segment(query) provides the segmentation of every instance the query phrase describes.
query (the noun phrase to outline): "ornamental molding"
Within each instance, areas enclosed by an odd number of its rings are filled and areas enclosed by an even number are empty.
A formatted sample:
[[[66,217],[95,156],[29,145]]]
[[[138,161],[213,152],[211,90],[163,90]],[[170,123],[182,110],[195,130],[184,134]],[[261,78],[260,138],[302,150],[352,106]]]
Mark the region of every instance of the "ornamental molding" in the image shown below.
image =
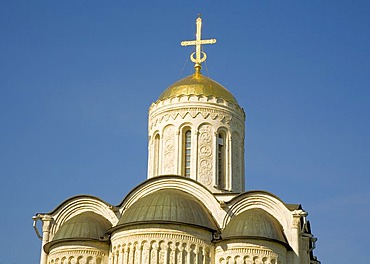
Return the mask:
[[[175,97],[164,99],[166,100],[159,100],[151,104],[149,111],[154,111],[155,109],[168,106],[173,107],[173,105],[179,104],[194,103],[201,104],[199,103],[206,104],[210,104],[221,107],[224,107],[238,111],[244,114],[244,111],[239,105],[232,102],[229,102],[221,98],[216,97],[211,95],[210,96],[198,95],[180,95]]]
[[[247,253],[242,254],[232,255],[227,254],[220,256],[216,256],[216,260],[215,263],[220,264],[234,263],[247,264],[262,264],[269,263],[278,264],[285,263],[285,261],[279,261],[277,256],[263,255],[251,255]]]
[[[74,247],[71,248],[65,249],[60,250],[59,248],[54,251],[55,252],[51,251],[50,255],[56,256],[57,255],[69,256],[72,255],[82,255],[101,256],[106,256],[108,252],[109,251],[104,252],[100,250],[96,249],[77,249]]]
[[[215,250],[216,263],[235,263],[252,264],[275,263],[275,264],[282,263],[286,263],[286,249],[279,244],[263,241],[263,245],[256,244],[252,243],[244,243],[222,242],[217,244]]]
[[[141,229],[129,230],[135,232],[129,232],[123,231],[116,234],[112,237],[112,242],[113,250],[117,249],[119,244],[120,248],[136,244],[142,245],[143,243],[161,241],[165,241],[170,242],[176,240],[181,241],[185,241],[190,242],[194,244],[206,246],[210,246],[212,245],[211,241],[207,242],[204,234],[204,238],[202,239],[193,235],[178,232],[178,230],[172,229],[158,229],[156,232],[150,231],[146,228]]]
[[[228,254],[232,253],[237,254],[242,254],[240,253],[251,255],[259,255],[268,256],[277,257],[278,254],[269,249],[265,249],[249,248],[230,248],[230,245],[228,245],[228,247],[226,251],[221,250],[223,249],[216,248],[216,254],[218,253],[227,252]]]
[[[111,253],[110,255],[111,263],[129,264],[134,263],[141,263],[162,264],[166,263],[181,264],[197,263],[210,264],[212,263],[212,258],[214,248],[211,242],[207,242],[191,235],[181,234],[176,234],[177,230],[170,230],[171,234],[167,233],[169,230],[159,230],[155,233],[147,233],[148,229],[135,230],[135,231],[143,234],[129,234],[125,236],[120,234],[119,237],[113,236],[112,239]],[[128,231],[132,232],[133,230]]]
[[[215,248],[216,252],[225,252],[223,251],[237,252],[235,253],[241,252],[253,254],[266,254],[264,255],[273,254],[282,254],[286,252],[286,248],[282,245],[276,242],[268,241],[264,240],[248,239],[248,241],[242,240],[231,240],[221,241],[217,243]]]
[[[48,257],[48,264],[82,264],[95,263],[99,263],[103,264],[108,263],[108,250],[103,251],[95,249],[79,249],[75,247],[71,248],[72,247],[67,247],[61,249],[59,248],[52,250]]]
[[[172,120],[180,119],[184,120],[188,116],[194,119],[200,116],[205,120],[219,120],[220,122],[232,125],[232,126],[240,129],[244,128],[244,118],[237,113],[233,113],[230,111],[223,109],[218,109],[207,107],[200,107],[194,106],[196,107],[183,107],[167,109],[153,113],[154,112],[149,112],[149,129],[158,124],[158,123],[167,122],[171,119]]]

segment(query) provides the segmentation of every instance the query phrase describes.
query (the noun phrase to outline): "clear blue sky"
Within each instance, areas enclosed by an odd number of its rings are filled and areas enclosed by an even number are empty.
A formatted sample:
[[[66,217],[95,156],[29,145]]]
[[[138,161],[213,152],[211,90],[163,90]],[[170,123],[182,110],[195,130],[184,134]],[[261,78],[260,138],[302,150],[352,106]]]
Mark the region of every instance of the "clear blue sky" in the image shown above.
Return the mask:
[[[165,88],[178,79],[192,73],[192,65],[186,62],[193,48],[180,47],[180,41],[194,39],[196,14],[203,13],[203,37],[218,39],[217,44],[205,47],[208,58],[204,73],[224,85],[235,95],[247,114],[246,151],[246,190],[260,189],[272,192],[288,203],[301,203],[309,213],[313,233],[319,238],[315,253],[323,263],[364,263],[369,260],[368,239],[370,235],[368,226],[370,197],[370,121],[370,1],[256,1],[169,1],[3,0],[0,4],[0,172],[1,180],[0,207],[3,214],[1,218],[0,264],[39,263],[40,243],[32,228],[32,216],[39,212],[48,212],[71,196],[79,194],[95,195],[114,205],[118,204],[133,187],[146,179],[147,153],[147,109]]]

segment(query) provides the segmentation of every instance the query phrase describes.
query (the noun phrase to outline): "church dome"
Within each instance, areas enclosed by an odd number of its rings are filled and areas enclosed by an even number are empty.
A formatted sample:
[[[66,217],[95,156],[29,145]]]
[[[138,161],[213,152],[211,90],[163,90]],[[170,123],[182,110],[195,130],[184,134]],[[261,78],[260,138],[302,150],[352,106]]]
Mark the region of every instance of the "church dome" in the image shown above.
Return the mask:
[[[102,216],[97,214],[93,212],[84,212],[80,214],[73,217],[65,222],[56,233],[52,241],[45,245],[45,250],[48,252],[52,246],[60,242],[77,241],[92,241],[90,240],[100,241],[105,234],[108,229],[112,226],[110,222]]]
[[[218,230],[210,214],[202,204],[194,197],[184,192],[173,189],[166,189],[164,190],[160,190],[143,197],[138,200],[127,209],[119,221],[118,225],[127,225],[141,223],[166,223],[187,224],[201,227],[213,230]]]
[[[73,217],[67,221],[62,226],[57,232],[53,239],[53,241],[64,239],[72,239],[77,238],[94,239],[99,240],[99,238],[103,237],[105,233],[111,226],[110,222],[101,216],[95,213],[91,212],[85,212]]]
[[[225,228],[222,233],[222,237],[225,239],[234,238],[253,238],[273,240],[280,242],[284,244],[288,244],[285,237],[281,226],[277,220],[272,216],[263,210],[261,209],[250,209],[232,218]]]
[[[194,95],[213,96],[217,98],[221,98],[229,102],[234,102],[232,103],[238,104],[236,98],[224,87],[222,85],[211,79],[202,75],[200,72],[196,71],[195,73],[184,78],[176,82],[170,86],[159,96],[158,100],[162,100],[179,96],[184,95]]]

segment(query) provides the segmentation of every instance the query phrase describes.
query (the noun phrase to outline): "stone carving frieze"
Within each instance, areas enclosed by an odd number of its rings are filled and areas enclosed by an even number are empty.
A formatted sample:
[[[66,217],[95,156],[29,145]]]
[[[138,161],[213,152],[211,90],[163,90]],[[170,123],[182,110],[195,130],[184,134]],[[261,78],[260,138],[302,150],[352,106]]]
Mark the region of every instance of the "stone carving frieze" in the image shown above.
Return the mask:
[[[231,140],[232,148],[232,157],[233,155],[232,162],[232,174],[233,190],[236,191],[240,191],[243,189],[241,188],[242,184],[241,180],[242,174],[242,165],[241,165],[243,161],[242,159],[241,150],[242,146],[240,138],[238,134],[239,133],[233,133],[232,136],[232,142]]]
[[[214,155],[213,150],[213,139],[212,137],[213,133],[211,125],[205,124],[200,126],[199,131],[198,142],[199,148],[198,152],[199,180],[203,185],[210,187],[212,184],[212,178],[214,166],[213,165],[213,159]]]
[[[236,248],[232,249],[229,249],[225,252],[222,253],[218,252],[216,254],[216,262],[214,263],[221,264],[227,264],[231,263],[240,264],[285,264],[285,258],[279,255],[271,250],[266,249],[246,248]]]
[[[104,252],[97,250],[82,249],[78,250],[75,249],[71,250],[66,249],[64,250],[57,250],[49,255],[47,264],[107,264],[108,260],[108,252]]]
[[[175,120],[178,118],[184,119],[188,115],[194,118],[200,115],[205,119],[209,118],[213,120],[219,119],[222,123],[229,124],[234,118],[241,119],[238,123],[242,125],[244,121],[241,117],[239,113],[239,115],[223,109],[219,109],[203,107],[188,107],[184,108],[178,108],[170,109],[157,113],[150,115],[149,128],[151,128],[155,125],[164,121],[166,122],[170,119]]]
[[[117,241],[113,242],[112,253],[110,260],[110,264],[129,264],[133,263],[142,264],[187,264],[191,263],[212,264],[212,245],[210,245],[201,240],[191,236],[165,233],[153,233],[149,238],[147,234],[139,235],[132,235],[118,239]]]
[[[175,130],[173,126],[169,126],[165,128],[164,133],[164,142],[163,140],[164,148],[164,165],[163,163],[164,169],[164,173],[167,174],[172,174],[176,171],[174,171],[175,160],[174,162],[175,156]]]

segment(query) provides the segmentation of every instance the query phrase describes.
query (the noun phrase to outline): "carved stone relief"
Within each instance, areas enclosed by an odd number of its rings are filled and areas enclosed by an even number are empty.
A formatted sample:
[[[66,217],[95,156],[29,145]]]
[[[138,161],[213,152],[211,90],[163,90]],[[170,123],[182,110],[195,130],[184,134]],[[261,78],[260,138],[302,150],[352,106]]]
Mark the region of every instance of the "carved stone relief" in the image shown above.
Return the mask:
[[[240,264],[269,264],[286,263],[284,262],[278,261],[278,255],[270,255],[272,254],[266,255],[259,255],[243,254],[243,252],[242,252],[234,254],[220,257],[216,263],[223,264],[235,264],[233,263]]]
[[[199,114],[205,119],[209,117],[213,120],[219,119],[222,122],[227,124],[231,123],[235,123],[236,126],[240,126],[244,120],[241,116],[241,114],[238,115],[240,120],[239,122],[235,115],[231,112],[227,110],[210,108],[204,107],[189,107],[185,108],[180,108],[164,111],[166,112],[155,114],[150,116],[149,125],[150,130],[154,125],[163,121],[168,121],[171,117],[172,121],[179,117],[183,119],[189,114],[192,118],[196,118]]]
[[[286,253],[285,249],[280,246],[273,243],[269,243],[269,247],[247,244],[229,244],[226,246],[225,244],[221,245],[216,248],[216,256],[215,263],[220,264],[258,264],[286,264]]]
[[[192,236],[179,235],[157,234],[158,238],[143,239],[143,237],[139,235],[126,237],[125,239],[121,239],[113,244],[112,255],[115,255],[114,259],[111,258],[111,264],[190,264],[196,263],[203,264],[212,264],[210,254],[212,246],[191,237]],[[138,245],[132,248],[132,244]],[[127,245],[125,242],[130,241]]]
[[[164,143],[164,165],[163,163],[164,169],[164,174],[174,174],[175,172],[174,168],[175,158],[175,130],[173,125],[169,125],[171,126],[167,126],[164,130],[163,145]]]
[[[213,134],[212,127],[207,124],[205,125],[201,125],[199,129],[198,144],[199,148],[198,149],[198,155],[199,181],[204,185],[209,187],[212,185],[213,165],[213,140],[212,136]]]
[[[238,134],[239,133],[234,132],[232,135],[232,181],[233,185],[232,187],[234,191],[242,191],[243,187],[242,189],[241,183],[242,185],[241,178],[241,163],[243,162],[241,156],[241,147],[242,147],[240,138]]]
[[[63,250],[54,250],[56,251],[50,253],[48,257],[48,264],[107,264],[108,262],[108,252],[105,253],[98,250],[87,250],[89,249],[83,250],[65,250],[61,249]]]

